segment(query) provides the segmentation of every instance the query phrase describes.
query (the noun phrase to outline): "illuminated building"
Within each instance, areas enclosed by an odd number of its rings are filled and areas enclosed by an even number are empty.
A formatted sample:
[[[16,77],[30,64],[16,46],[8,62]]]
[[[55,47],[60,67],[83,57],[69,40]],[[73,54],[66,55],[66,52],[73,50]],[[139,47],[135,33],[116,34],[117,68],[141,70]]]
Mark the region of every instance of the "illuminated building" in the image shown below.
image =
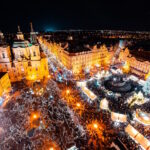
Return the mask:
[[[9,73],[4,72],[0,72],[0,95],[1,97],[3,93],[8,91],[11,86],[10,80],[8,74]]]
[[[31,44],[37,44],[37,37],[35,32],[34,31],[32,23],[30,23],[31,30],[30,34],[30,38]]]
[[[24,36],[20,29],[20,26],[18,26],[18,30],[17,35],[16,35],[18,40],[24,40]]]
[[[123,72],[125,73],[129,73],[130,69],[130,66],[128,62],[126,61],[123,66],[122,69]]]
[[[48,62],[46,56],[42,53],[40,53],[40,49],[38,44],[35,38],[36,38],[35,31],[34,33],[33,28],[31,25],[31,31],[30,36],[32,40],[31,39],[31,44],[29,41],[25,40],[24,41],[24,36],[20,30],[20,27],[18,27],[18,31],[16,37],[17,35],[17,40],[15,40],[12,46],[12,51],[13,57],[11,54],[11,50],[9,45],[4,43],[1,43],[0,50],[0,72],[8,72],[10,79],[13,82],[23,80],[21,79],[34,80],[43,79],[43,77],[47,77],[49,75],[48,66]]]
[[[131,73],[135,74],[140,77],[145,78],[145,77],[150,71],[150,62],[146,61],[138,60],[134,57],[130,58],[129,60],[131,71]]]
[[[109,52],[106,46],[104,45],[99,46],[99,45],[90,46],[88,45],[80,45],[76,44],[75,48],[71,40],[71,45],[68,41],[68,43],[59,42],[61,43],[59,43],[48,41],[44,38],[40,37],[39,40],[39,42],[44,44],[56,57],[56,58],[60,60],[65,67],[70,70],[72,70],[73,73],[76,74],[80,73],[81,71],[87,69],[85,68],[89,68],[89,69],[95,66],[109,66],[112,55],[112,52]]]
[[[143,59],[139,59],[132,56],[131,55],[128,49],[124,49],[126,50],[122,50],[120,53],[119,60],[121,62],[127,62],[126,65],[127,63],[130,67],[129,66],[130,70],[130,73],[137,75],[138,77],[146,79],[148,76],[150,72],[150,62],[148,61],[144,61]]]

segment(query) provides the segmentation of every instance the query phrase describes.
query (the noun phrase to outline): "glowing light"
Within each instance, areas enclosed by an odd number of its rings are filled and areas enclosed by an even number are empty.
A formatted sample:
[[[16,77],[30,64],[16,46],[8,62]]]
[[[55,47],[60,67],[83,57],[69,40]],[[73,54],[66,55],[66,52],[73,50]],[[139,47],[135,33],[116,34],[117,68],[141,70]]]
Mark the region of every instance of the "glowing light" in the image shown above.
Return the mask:
[[[82,105],[79,103],[77,103],[76,106],[79,107]]]
[[[106,110],[110,109],[108,107],[108,102],[106,98],[105,98],[101,100],[100,104],[100,108]]]
[[[52,147],[50,147],[49,150],[54,150],[54,148]]]
[[[115,123],[114,121],[114,126],[117,127],[121,126],[120,125],[120,123],[116,121]]]
[[[33,120],[38,119],[40,115],[38,114],[40,113],[34,112],[31,116],[31,120]]]
[[[97,123],[94,123],[93,126],[96,130],[98,127]]]
[[[66,90],[66,94],[69,94],[70,92],[70,90]]]
[[[124,73],[128,73],[130,70],[130,66],[128,62],[126,61],[122,69],[122,70]]]
[[[34,113],[33,118],[36,119],[37,117],[36,113],[35,115]]]
[[[52,76],[49,75],[46,77],[50,78]]]
[[[48,32],[52,32],[56,31],[56,27],[52,26],[50,27],[45,27],[45,31]]]
[[[147,80],[150,76],[150,72],[147,72],[149,73],[145,75],[145,80]]]
[[[31,74],[27,76],[27,79],[30,80],[35,80],[37,78],[36,74]]]

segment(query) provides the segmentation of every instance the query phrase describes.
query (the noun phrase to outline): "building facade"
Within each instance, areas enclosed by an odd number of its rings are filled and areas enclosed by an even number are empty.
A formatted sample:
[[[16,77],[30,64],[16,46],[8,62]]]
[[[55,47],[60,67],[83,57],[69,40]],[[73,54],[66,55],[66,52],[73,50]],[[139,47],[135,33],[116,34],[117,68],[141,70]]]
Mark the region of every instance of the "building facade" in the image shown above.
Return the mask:
[[[131,55],[129,51],[130,50],[126,48],[126,49],[121,51],[119,57],[119,61],[122,62],[128,62],[128,63],[130,67],[130,71],[131,73],[136,75],[137,76],[141,78],[147,79],[147,78],[150,74],[150,62],[148,61],[141,60],[136,58],[132,56]]]
[[[49,74],[48,65],[48,61],[45,55],[40,52],[40,49],[38,44],[34,39],[33,44],[26,40],[24,40],[24,36],[20,30],[20,27],[18,27],[17,40],[15,40],[13,44],[11,48],[8,44],[1,43],[0,48],[0,72],[8,72],[10,79],[13,82],[23,80],[21,79],[34,80],[43,79],[43,77],[47,77]],[[34,36],[33,40],[36,35],[33,34],[33,31],[31,37],[34,35]],[[12,52],[11,54],[11,49],[12,47]]]
[[[97,47],[97,45],[90,47],[88,45],[88,50],[86,50],[84,51],[81,47],[81,50],[78,50],[78,52],[67,51],[66,49],[68,48],[68,43],[64,45],[63,47],[61,43],[50,42],[45,39],[46,38],[40,37],[39,38],[39,42],[44,44],[56,57],[56,58],[60,60],[65,67],[70,70],[75,74],[77,74],[81,72],[81,70],[88,68],[90,68],[96,65],[99,66],[108,66],[110,63],[111,58],[112,60],[113,53],[108,51],[107,47],[104,45]]]
[[[9,89],[10,87],[11,89],[11,85],[9,77],[7,72],[0,72],[0,96],[4,95],[2,94],[8,91]]]

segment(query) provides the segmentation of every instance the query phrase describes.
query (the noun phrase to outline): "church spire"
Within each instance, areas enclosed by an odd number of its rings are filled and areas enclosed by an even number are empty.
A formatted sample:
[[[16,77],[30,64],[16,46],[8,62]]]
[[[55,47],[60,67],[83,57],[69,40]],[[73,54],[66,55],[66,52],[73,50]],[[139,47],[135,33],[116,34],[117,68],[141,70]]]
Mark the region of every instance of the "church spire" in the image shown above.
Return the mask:
[[[4,36],[2,32],[1,31],[0,29],[0,44],[4,43]]]
[[[30,25],[31,31],[32,32],[34,32],[33,26],[31,21]]]
[[[1,30],[0,31],[0,37],[4,35],[3,34]]]
[[[36,32],[34,32],[33,26],[31,21],[30,26],[31,30],[30,35],[30,40],[32,44],[37,44],[37,39]]]
[[[20,40],[24,40],[24,36],[20,29],[20,28],[19,24],[18,26],[17,39]]]
[[[21,32],[20,27],[18,24],[18,32]]]

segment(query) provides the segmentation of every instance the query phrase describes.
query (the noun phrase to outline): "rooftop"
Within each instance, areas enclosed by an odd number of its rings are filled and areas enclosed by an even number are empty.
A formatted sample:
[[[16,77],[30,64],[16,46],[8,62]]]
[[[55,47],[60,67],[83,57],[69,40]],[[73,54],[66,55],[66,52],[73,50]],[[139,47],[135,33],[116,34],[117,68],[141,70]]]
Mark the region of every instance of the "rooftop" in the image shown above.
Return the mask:
[[[0,47],[6,48],[6,46],[7,48],[9,44],[5,43],[0,43]]]
[[[91,50],[90,47],[87,47],[89,46],[82,43],[78,43],[74,42],[76,43],[68,43],[68,44],[64,50],[65,50],[71,53],[74,53],[86,51],[90,51]]]
[[[114,45],[118,44],[118,39],[111,39],[101,38],[99,34],[88,32],[65,32],[63,33],[59,32],[57,33],[53,33],[45,35],[44,36],[47,41],[50,42],[58,44],[60,44],[67,52],[74,53],[86,51],[90,51],[91,50],[93,46],[97,45],[97,49],[98,48],[104,44],[108,47],[110,47]]]
[[[137,59],[137,60],[144,61],[150,61],[150,51],[144,51],[132,50],[134,51],[130,51],[131,55]]]
[[[20,47],[23,48],[32,46],[31,42],[30,44],[29,41],[25,40],[16,40],[15,42],[14,40],[13,47],[14,48]]]

